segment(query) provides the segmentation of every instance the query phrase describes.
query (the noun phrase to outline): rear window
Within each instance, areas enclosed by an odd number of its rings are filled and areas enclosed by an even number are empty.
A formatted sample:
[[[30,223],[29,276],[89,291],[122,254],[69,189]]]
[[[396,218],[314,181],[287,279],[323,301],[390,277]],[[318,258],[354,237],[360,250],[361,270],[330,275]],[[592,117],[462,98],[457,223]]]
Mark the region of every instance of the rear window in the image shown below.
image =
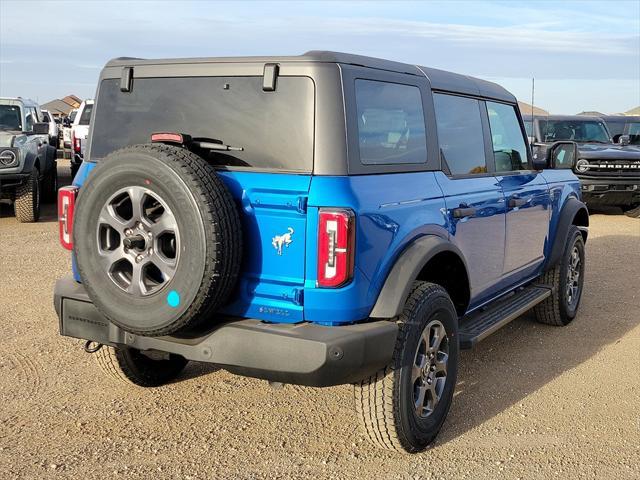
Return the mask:
[[[356,80],[355,84],[359,139],[359,150],[361,163],[366,165],[397,164],[418,164],[426,162],[426,148],[425,125],[420,89],[414,86],[367,80]]]
[[[314,88],[312,80],[306,77],[278,77],[276,92],[265,92],[262,88],[262,77],[183,77],[179,78],[135,78],[131,92],[120,92],[120,79],[106,79],[101,82],[91,142],[91,158],[95,161],[124,146],[149,142],[153,132],[169,132],[184,133],[196,138],[215,140],[231,146],[242,147],[242,151],[223,152],[211,151],[207,160],[214,165],[224,167],[246,167],[269,170],[311,172],[313,164],[314,109]]]
[[[79,125],[89,125],[90,123],[91,114],[93,109],[93,104],[86,104],[83,110],[79,120]]]

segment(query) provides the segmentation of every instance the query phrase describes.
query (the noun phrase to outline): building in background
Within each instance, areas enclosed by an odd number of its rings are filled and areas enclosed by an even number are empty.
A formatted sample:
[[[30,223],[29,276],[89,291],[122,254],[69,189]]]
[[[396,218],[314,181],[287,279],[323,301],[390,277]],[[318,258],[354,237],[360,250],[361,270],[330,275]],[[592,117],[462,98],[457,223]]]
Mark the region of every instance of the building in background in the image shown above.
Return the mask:
[[[533,106],[527,103],[522,101],[517,101],[522,115],[526,115],[545,116],[549,115],[549,112],[541,108]]]
[[[82,102],[82,99],[74,95],[68,95],[61,99],[56,99],[41,105],[41,108],[47,110],[55,117],[61,117],[68,116],[71,111],[78,108]]]

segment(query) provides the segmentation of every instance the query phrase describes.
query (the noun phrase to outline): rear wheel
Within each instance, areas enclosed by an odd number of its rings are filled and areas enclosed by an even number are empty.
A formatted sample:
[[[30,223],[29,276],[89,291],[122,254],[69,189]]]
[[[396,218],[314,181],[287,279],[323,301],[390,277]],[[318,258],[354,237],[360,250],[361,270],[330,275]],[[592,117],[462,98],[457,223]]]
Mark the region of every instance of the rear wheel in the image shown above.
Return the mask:
[[[17,188],[14,205],[15,216],[18,222],[25,223],[38,222],[40,213],[40,190],[39,171],[34,167],[28,180],[24,184]]]
[[[144,387],[155,387],[163,385],[175,379],[187,365],[188,361],[179,355],[150,352],[144,352],[131,348],[119,348],[103,345],[93,355],[99,366],[106,375],[119,381]]]
[[[441,286],[425,282],[415,282],[402,314],[398,319],[399,331],[392,362],[386,368],[355,386],[355,403],[361,425],[372,443],[385,449],[402,450],[412,453],[424,450],[436,437],[445,420],[451,404],[457,376],[459,347],[458,338],[457,313],[447,293]]]
[[[43,201],[48,202],[55,202],[57,197],[58,180],[57,171],[57,162],[54,161],[52,166],[49,172],[45,177],[43,181],[42,192]]]
[[[537,321],[548,325],[561,326],[567,325],[575,318],[583,290],[585,261],[584,240],[582,235],[576,226],[572,226],[568,233],[564,251],[559,263],[542,275],[540,282],[551,287],[552,295],[534,307],[534,313]]]

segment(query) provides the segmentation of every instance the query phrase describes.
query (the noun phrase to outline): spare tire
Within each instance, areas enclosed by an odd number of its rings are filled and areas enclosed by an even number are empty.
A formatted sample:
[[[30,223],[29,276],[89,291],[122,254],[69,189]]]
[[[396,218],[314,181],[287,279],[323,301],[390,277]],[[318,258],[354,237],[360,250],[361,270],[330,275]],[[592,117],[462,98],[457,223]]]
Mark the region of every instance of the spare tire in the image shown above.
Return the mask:
[[[242,245],[241,225],[238,212],[230,193],[211,167],[199,156],[183,148],[161,144],[147,144],[128,147],[111,153],[94,170],[79,194],[73,226],[74,249],[78,272],[90,298],[98,309],[113,323],[125,330],[139,335],[154,336],[173,334],[199,326],[210,319],[211,313],[227,301],[234,287],[240,268]]]

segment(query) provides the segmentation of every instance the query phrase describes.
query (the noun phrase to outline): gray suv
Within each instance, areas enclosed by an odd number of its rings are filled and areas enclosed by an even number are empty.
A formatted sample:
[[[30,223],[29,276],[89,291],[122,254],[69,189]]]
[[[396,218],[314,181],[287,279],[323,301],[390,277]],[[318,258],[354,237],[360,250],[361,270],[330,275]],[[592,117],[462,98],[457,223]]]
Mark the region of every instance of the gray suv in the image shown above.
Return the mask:
[[[57,186],[57,171],[56,148],[49,144],[49,124],[44,122],[42,113],[37,103],[30,100],[19,97],[17,98],[0,98],[0,202],[13,203],[16,217],[19,222],[34,222],[39,220],[41,198],[45,201],[55,201]]]

